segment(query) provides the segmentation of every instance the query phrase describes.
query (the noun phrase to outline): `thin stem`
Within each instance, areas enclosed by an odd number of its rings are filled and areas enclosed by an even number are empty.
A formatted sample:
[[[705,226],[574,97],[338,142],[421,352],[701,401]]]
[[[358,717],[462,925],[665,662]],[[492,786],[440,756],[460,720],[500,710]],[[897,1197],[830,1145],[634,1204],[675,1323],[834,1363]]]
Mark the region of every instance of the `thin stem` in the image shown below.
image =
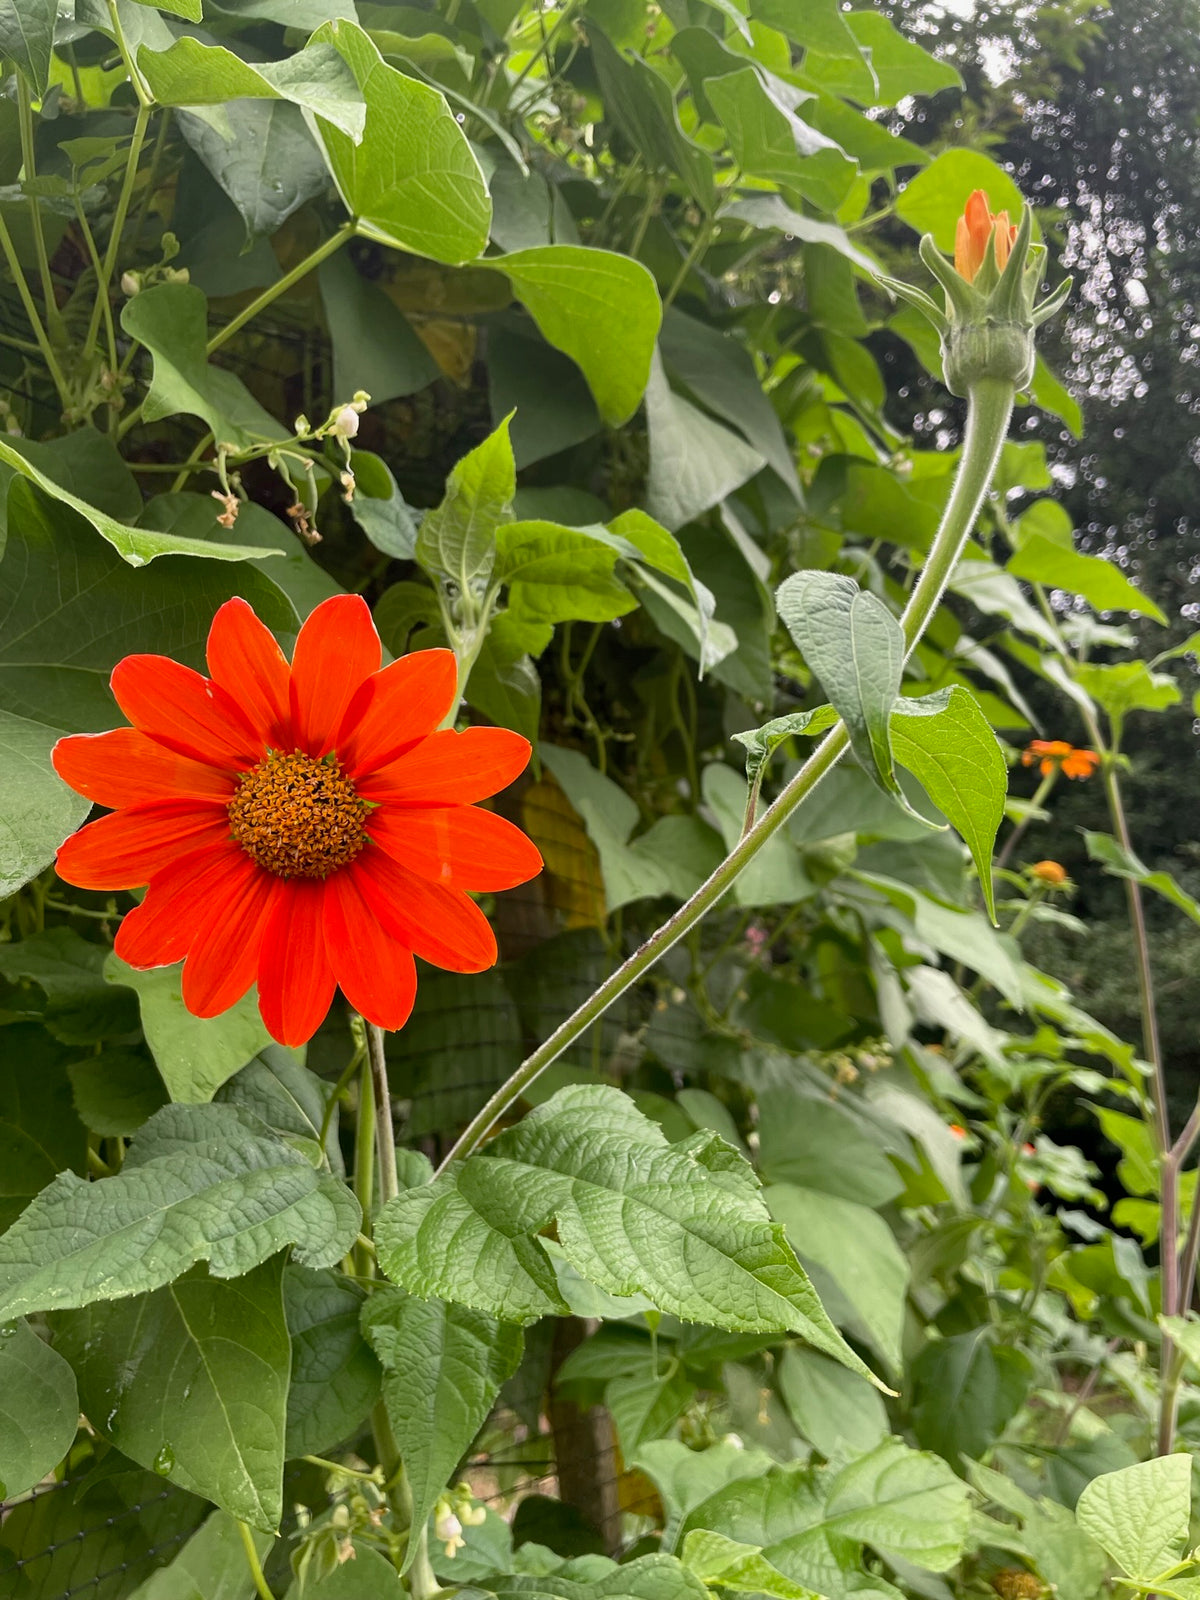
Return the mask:
[[[491,1097],[451,1148],[439,1172],[477,1149],[496,1122],[544,1070],[620,996],[718,902],[747,865],[840,759],[850,744],[845,727],[840,721],[831,729],[790,782],[692,897],[635,951],[521,1065]],[[972,529],[996,469],[1015,399],[1012,385],[985,379],[971,389],[963,448],[955,482],[925,566],[901,618],[907,660],[938,607]]]
[[[247,1561],[256,1591],[261,1600],[276,1600],[267,1582],[256,1548],[252,1531],[248,1525],[239,1519],[238,1526]]]
[[[138,68],[124,33],[119,10],[116,0],[107,0],[107,7],[114,38],[141,109],[147,109],[155,102]]]
[[[147,184],[134,223],[131,244],[132,251],[136,252],[140,244],[141,237],[158,182],[162,157],[171,122],[171,108],[166,107],[161,110],[150,162]]]
[[[383,1032],[378,1025],[366,1022],[366,1032],[375,1107],[379,1170],[380,1203],[385,1204],[399,1193],[394,1132]]]
[[[197,468],[203,454],[215,440],[214,435],[211,430],[206,432],[194,448],[171,485],[170,492],[174,493],[182,490],[187,480]]]
[[[139,104],[122,184],[118,199],[104,260],[99,270],[95,301],[83,347],[85,357],[93,351],[108,298],[137,175],[141,152],[150,118],[150,104],[139,93]],[[131,61],[127,60],[127,66],[136,90],[141,80],[133,75],[135,71]],[[115,4],[110,0],[111,10],[116,14]],[[119,27],[119,21],[113,25]]]
[[[81,233],[99,283],[102,276],[102,263],[93,232],[88,222],[79,194],[77,190],[73,196],[74,208]],[[108,351],[110,370],[115,376],[119,363],[114,326],[109,298],[106,293],[101,300]]]
[[[64,406],[70,403],[70,392],[56,354],[50,342],[14,247],[6,222],[0,214],[0,248],[35,337],[39,351],[54,382],[58,395]]]
[[[61,344],[66,340],[65,326],[55,295],[37,195],[28,194],[32,234],[42,288],[46,324],[52,336]],[[17,72],[19,130],[23,175],[26,180],[33,180],[36,176],[32,110],[28,86],[22,73]]]
[[[548,53],[549,48],[575,9],[576,0],[566,0],[564,7],[550,29],[545,32],[541,41],[510,86],[509,97],[510,106],[514,94],[525,80],[539,60]]]
[[[376,1139],[375,1132],[375,1101],[368,1053],[362,1060],[355,1147],[354,1192],[362,1210],[364,1230],[369,1233],[374,1200]],[[368,1278],[374,1273],[373,1258],[365,1252],[360,1252],[359,1271]]]
[[[340,1101],[341,1095],[354,1075],[362,1067],[363,1053],[361,1048],[356,1048],[349,1062],[337,1081],[326,1104],[320,1130],[319,1141],[322,1152],[325,1152],[334,1113]]]
[[[676,275],[663,299],[664,306],[670,306],[686,281],[696,263],[709,244],[715,227],[715,220],[711,217],[705,217],[697,232],[690,248],[680,266]]]
[[[366,1473],[332,1461],[318,1455],[306,1454],[299,1458],[321,1469],[378,1486],[380,1481],[378,1472]]]
[[[266,288],[209,339],[205,353],[211,355],[238,332],[249,321],[281,295],[285,293],[343,245],[355,232],[355,222],[348,221],[280,279]]]
[[[1029,827],[1034,818],[1033,814],[1042,807],[1055,783],[1058,773],[1058,768],[1056,764],[1042,780],[1031,801],[1029,810],[1024,817],[1011,831],[995,862],[996,869],[1001,870],[1007,865],[1017,844]]]

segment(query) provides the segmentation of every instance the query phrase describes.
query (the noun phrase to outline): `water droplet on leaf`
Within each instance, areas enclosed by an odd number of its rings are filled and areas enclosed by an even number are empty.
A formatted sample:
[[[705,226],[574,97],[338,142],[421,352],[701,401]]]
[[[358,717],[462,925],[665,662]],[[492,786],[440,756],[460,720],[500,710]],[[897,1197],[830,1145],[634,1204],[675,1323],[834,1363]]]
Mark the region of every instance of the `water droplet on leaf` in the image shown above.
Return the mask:
[[[172,1471],[175,1465],[175,1458],[173,1450],[168,1445],[164,1445],[155,1456],[153,1462],[153,1469],[158,1475],[166,1476]]]

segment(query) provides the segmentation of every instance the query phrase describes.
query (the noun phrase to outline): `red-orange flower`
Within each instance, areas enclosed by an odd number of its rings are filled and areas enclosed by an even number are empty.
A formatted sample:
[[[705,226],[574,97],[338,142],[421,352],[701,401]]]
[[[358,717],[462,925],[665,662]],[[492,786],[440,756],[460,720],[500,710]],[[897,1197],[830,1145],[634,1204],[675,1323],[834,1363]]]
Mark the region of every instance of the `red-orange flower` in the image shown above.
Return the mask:
[[[1092,776],[1098,766],[1100,758],[1097,753],[1089,749],[1078,748],[1065,741],[1033,740],[1022,754],[1022,765],[1031,766],[1037,763],[1042,776],[1050,776],[1057,768],[1069,779],[1083,779]]]
[[[1056,861],[1048,859],[1036,862],[1028,869],[1031,876],[1041,883],[1049,887],[1060,887],[1067,883],[1068,874],[1065,868]]]
[[[405,1024],[417,991],[413,955],[459,973],[483,970],[498,958],[494,932],[468,893],[509,888],[534,876],[543,865],[537,849],[515,825],[474,805],[511,783],[529,761],[529,742],[498,727],[437,731],[456,695],[456,660],[449,650],[418,651],[381,669],[381,644],[364,601],[346,594],[318,605],[300,631],[291,665],[247,603],[233,598],[215,616],[206,646],[209,678],[164,656],[134,655],[119,662],[111,677],[113,693],[133,727],[59,740],[52,757],[59,774],[80,793],[113,811],[69,838],[57,854],[61,877],[84,889],[148,888],[144,902],[125,916],[116,939],[117,954],[135,968],[185,961],[181,992],[190,1012],[206,1018],[230,1008],[257,982],[262,1019],[277,1041],[295,1046],[309,1039],[325,1017],[337,987],[368,1020],[392,1030]]]
[[[991,213],[987,193],[976,189],[968,199],[964,213],[957,222],[954,260],[956,270],[966,281],[973,281],[984,264],[989,246],[994,239],[996,266],[1002,271],[1008,259],[1018,229],[1010,223],[1008,212]]]

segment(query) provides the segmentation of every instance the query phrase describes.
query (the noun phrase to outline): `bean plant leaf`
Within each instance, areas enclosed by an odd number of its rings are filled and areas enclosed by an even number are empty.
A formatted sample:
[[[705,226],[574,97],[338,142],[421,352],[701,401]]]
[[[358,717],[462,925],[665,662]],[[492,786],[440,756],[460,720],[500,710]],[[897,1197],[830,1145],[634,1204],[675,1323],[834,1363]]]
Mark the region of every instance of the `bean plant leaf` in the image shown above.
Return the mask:
[[[195,285],[159,283],[128,300],[121,312],[122,328],[151,352],[155,360],[151,385],[142,407],[147,422],[185,413],[201,417],[219,441],[243,447],[259,442],[287,437],[287,432],[253,397],[235,373],[208,363],[206,354],[207,330],[207,297]]]
[[[670,1145],[658,1124],[643,1116],[626,1096],[609,1087],[577,1086],[560,1090],[520,1124],[431,1184],[400,1196],[383,1209],[376,1232],[381,1264],[392,1279],[419,1296],[447,1298],[523,1325],[563,1307],[551,1266],[535,1236],[554,1219],[564,1257],[586,1280],[613,1296],[643,1294],[673,1316],[742,1331],[791,1331],[855,1370],[874,1377],[837,1333],[778,1225],[771,1223],[751,1167],[716,1135],[703,1133],[681,1145]]]
[[[109,1305],[87,1307],[55,1316],[55,1342],[78,1376],[82,1406],[93,1426],[129,1457],[261,1530],[276,1530],[281,1517],[285,1417],[291,1354],[282,1296],[283,1256],[279,1255],[232,1281],[214,1278],[199,1264],[165,1287]]]
[[[613,546],[590,533],[551,522],[533,521],[503,524],[496,532],[496,578],[508,586],[509,608],[524,621],[551,623],[573,620],[604,622],[634,609],[637,600],[613,574],[618,552]]]
[[[969,195],[976,189],[982,189],[988,194],[990,206],[996,211],[1007,210],[1010,216],[1020,216],[1025,201],[1012,177],[990,157],[977,150],[966,148],[954,148],[945,151],[909,180],[898,197],[896,208],[898,215],[920,234],[931,233],[938,248],[949,253],[954,247],[956,219],[962,214]]]
[[[142,47],[138,55],[138,67],[158,103],[175,106],[220,105],[235,99],[285,99],[326,120],[351,140],[361,139],[367,112],[353,72],[331,43],[315,42],[280,62],[251,64],[222,46],[209,44],[185,35],[163,52]]]
[[[784,1468],[734,1482],[692,1509],[683,1523],[684,1534],[699,1526],[761,1548],[765,1560],[792,1580],[828,1595],[845,1593],[844,1566],[854,1546],[868,1545],[885,1556],[892,1555],[932,1572],[947,1571],[959,1560],[967,1537],[971,1508],[967,1487],[941,1458],[909,1449],[901,1440],[891,1437],[839,1469]]]
[[[79,1421],[79,1405],[75,1377],[68,1363],[23,1321],[0,1326],[0,1497],[12,1500],[34,1486],[62,1460],[74,1440]]]
[[[25,77],[34,96],[40,97],[47,91],[57,13],[57,0],[0,0],[0,54],[12,59]]]
[[[709,1585],[732,1591],[766,1595],[773,1600],[816,1600],[813,1591],[789,1578],[766,1560],[760,1547],[732,1540],[722,1534],[694,1528],[684,1539],[681,1555],[684,1565]]]
[[[733,734],[732,738],[745,748],[746,776],[751,783],[763,769],[779,746],[792,737],[817,737],[830,729],[838,720],[838,714],[832,706],[825,705],[809,711],[793,712],[773,719],[759,728]]]
[[[1167,619],[1160,607],[1127,579],[1112,561],[1088,555],[1063,546],[1040,533],[1034,533],[1024,541],[1007,563],[1006,570],[1015,577],[1056,587],[1081,596],[1098,611],[1121,610],[1140,613],[1165,626]]]
[[[847,576],[821,571],[794,573],[777,589],[777,609],[795,643],[845,723],[852,748],[864,769],[885,792],[905,803],[894,770],[889,720],[899,695],[904,656],[904,638],[898,621],[884,604]]]
[[[959,684],[931,696],[896,700],[889,727],[895,758],[917,778],[933,802],[963,838],[971,852],[990,918],[996,922],[992,868],[992,853],[1007,794],[1007,767],[998,741],[973,694]]]
[[[384,1368],[383,1396],[394,1433],[403,1443],[405,1467],[413,1498],[413,1526],[423,1527],[447,1481],[485,1421],[503,1383],[515,1373],[523,1351],[522,1329],[466,1306],[417,1299],[393,1285],[374,1293],[363,1310],[363,1328]],[[414,1540],[405,1562],[405,1572],[417,1550]]]
[[[311,44],[331,43],[353,72],[366,105],[366,126],[358,142],[320,115],[315,120],[336,185],[360,232],[382,243],[454,265],[478,258],[487,245],[491,216],[490,198],[480,164],[445,98],[438,90],[388,65],[366,32],[354,23],[336,19],[317,29]]]
[[[287,1406],[286,1453],[289,1459],[305,1454],[322,1454],[354,1435],[380,1394],[380,1365],[358,1328],[366,1293],[350,1280],[331,1270],[313,1271],[290,1265],[284,1273],[284,1302],[292,1349],[292,1370]]]
[[[443,500],[423,517],[416,540],[416,560],[431,575],[451,578],[464,591],[475,578],[489,576],[494,565],[496,532],[501,525],[510,521],[516,486],[516,471],[509,431],[509,418],[505,418],[489,437],[459,461],[449,475]]]
[[[1146,1585],[1181,1558],[1189,1533],[1192,1463],[1190,1455],[1179,1452],[1095,1477],[1082,1491],[1075,1512],[1080,1527],[1101,1545],[1125,1575]]]
[[[487,263],[505,274],[549,344],[568,355],[582,370],[602,415],[611,426],[620,426],[630,418],[644,395],[662,316],[662,307],[653,275],[637,260],[602,249],[556,244],[510,253]]]
[[[1172,875],[1165,871],[1153,871],[1132,852],[1124,850],[1113,836],[1085,830],[1083,835],[1089,859],[1100,863],[1112,875],[1136,882],[1160,895],[1195,922],[1200,923],[1200,903],[1183,889]]]
[[[87,1132],[71,1104],[71,1088],[63,1062],[65,1052],[38,1023],[12,1024],[3,1030],[0,1054],[0,1230],[9,1227],[35,1195],[67,1168],[81,1173],[86,1170]]]
[[[211,1018],[195,1017],[183,1003],[180,965],[136,970],[111,953],[106,964],[106,977],[111,984],[132,988],[138,996],[144,1035],[172,1101],[199,1105],[211,1100],[216,1090],[272,1040],[259,1014],[256,997],[252,992],[223,1013]]]
[[[214,1511],[169,1564],[155,1572],[130,1596],[130,1600],[245,1600],[251,1600],[252,1585],[242,1533],[236,1520],[223,1511]],[[252,1537],[260,1562],[265,1559],[274,1541],[270,1533],[253,1530]]]
[[[251,1115],[236,1107],[171,1105],[158,1112],[140,1131],[119,1174],[92,1184],[64,1172],[36,1197],[0,1241],[0,1318],[7,1319],[36,1310],[66,1309],[153,1291],[165,1285],[199,1261],[208,1261],[215,1277],[237,1277],[291,1244],[298,1264],[314,1267],[332,1266],[346,1254],[362,1223],[358,1203],[340,1180],[316,1171],[304,1156],[274,1137]]]
[[[61,732],[0,708],[0,804],[5,818],[0,833],[0,900],[10,896],[49,866],[60,843],[84,821],[92,805],[58,778],[51,764],[51,752]]]
[[[655,352],[646,389],[646,415],[650,446],[650,466],[646,490],[646,509],[652,517],[669,529],[676,530],[719,502],[762,469],[766,458],[739,434],[721,425],[670,387],[660,356]]]
[[[81,499],[49,477],[21,453],[0,437],[0,463],[13,468],[47,495],[82,516],[102,538],[106,540],[131,567],[142,567],[158,557],[171,554],[203,557],[219,561],[257,560],[272,554],[270,550],[234,544],[224,544],[154,532],[128,525]],[[29,501],[22,492],[19,480],[15,479],[9,485],[8,516],[15,523],[29,513]]]

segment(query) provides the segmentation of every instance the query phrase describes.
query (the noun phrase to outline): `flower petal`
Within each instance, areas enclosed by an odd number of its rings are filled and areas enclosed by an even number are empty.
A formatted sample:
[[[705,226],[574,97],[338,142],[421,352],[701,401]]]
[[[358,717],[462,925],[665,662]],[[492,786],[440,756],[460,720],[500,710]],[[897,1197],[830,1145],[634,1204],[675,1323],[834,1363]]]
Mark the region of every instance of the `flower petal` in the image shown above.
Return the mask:
[[[532,750],[528,740],[510,730],[498,728],[470,728],[460,733],[449,729],[433,733],[405,755],[355,782],[360,795],[371,800],[417,806],[466,805],[491,796],[511,783],[527,765]]]
[[[367,833],[397,862],[425,879],[459,889],[478,892],[507,889],[531,879],[543,869],[542,857],[533,842],[518,828],[504,818],[474,806],[453,806],[426,810],[383,806],[372,812],[366,820]]]
[[[410,1016],[416,996],[417,977],[412,953],[383,929],[363,894],[354,865],[328,879],[325,903],[325,930],[327,951],[345,999],[369,1021],[392,1031],[401,1028]]]
[[[346,713],[337,742],[338,751],[346,771],[351,778],[389,763],[436,729],[453,704],[457,686],[457,662],[452,650],[430,649],[402,657],[372,676],[357,692]]]
[[[382,648],[367,605],[358,595],[335,595],[316,607],[302,626],[293,655],[291,686],[291,708],[295,743],[306,753],[316,758],[328,752],[333,746],[349,704],[366,679],[379,670]]]
[[[130,655],[117,664],[111,676],[111,687],[120,707],[135,727],[171,750],[200,761],[241,770],[256,763],[264,753],[263,745],[227,690],[173,659],[155,655]]]
[[[291,749],[291,727],[289,703],[290,668],[276,640],[245,600],[235,596],[221,606],[214,617],[207,643],[207,663],[212,679],[232,695],[265,745],[279,749]]]
[[[235,779],[232,771],[219,769],[178,754],[133,728],[119,728],[105,733],[74,735],[59,739],[52,752],[52,762],[60,777],[75,790],[98,804],[115,809],[146,801],[191,795],[228,799],[234,793]]]
[[[218,801],[183,799],[138,804],[90,823],[66,840],[57,853],[56,869],[60,877],[77,887],[97,889],[124,889],[143,885],[180,855],[206,845],[217,845],[229,839],[229,823],[225,805]]]
[[[432,883],[407,870],[380,849],[367,848],[354,864],[355,880],[370,910],[389,934],[422,958],[443,969],[460,972],[481,971],[495,963],[498,955],[494,933],[479,907],[463,892]]]
[[[238,845],[228,841],[216,846],[210,845],[184,854],[152,877],[144,900],[123,918],[115,940],[116,953],[131,966],[142,969],[171,964],[184,958],[190,950],[214,896],[221,896],[223,885],[240,871],[242,862],[254,865]]]
[[[229,1009],[245,995],[256,978],[268,919],[276,900],[287,894],[286,881],[260,869],[246,854],[239,852],[245,865],[229,875],[214,896],[199,927],[183,969],[182,996],[188,1011],[199,1018],[213,1017]]]
[[[258,977],[260,1012],[269,1031],[279,1043],[294,1046],[304,1044],[320,1026],[336,993],[336,982],[326,951],[323,924],[323,905],[328,886],[324,880],[296,878],[282,881],[285,889],[273,898],[264,929]]]

